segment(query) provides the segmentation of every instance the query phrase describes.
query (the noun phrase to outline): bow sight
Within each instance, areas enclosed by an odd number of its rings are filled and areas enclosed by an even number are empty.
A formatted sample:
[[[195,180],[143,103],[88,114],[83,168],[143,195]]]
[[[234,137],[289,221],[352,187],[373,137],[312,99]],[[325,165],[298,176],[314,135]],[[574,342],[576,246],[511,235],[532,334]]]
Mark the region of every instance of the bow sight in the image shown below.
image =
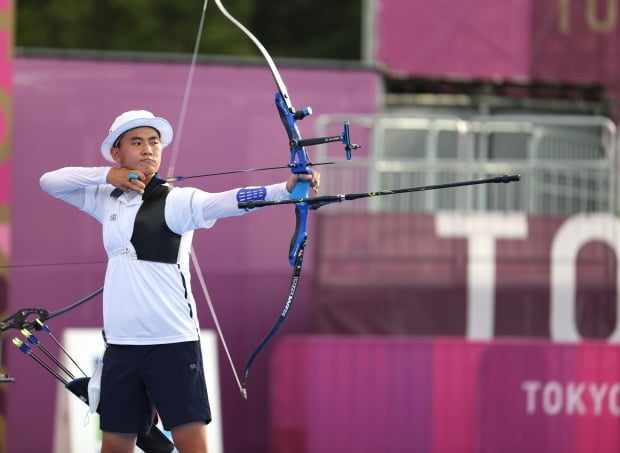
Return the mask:
[[[347,120],[343,126],[343,131],[340,135],[296,140],[294,139],[290,140],[289,145],[291,148],[295,147],[312,146],[330,143],[339,141],[345,145],[346,159],[350,161],[352,156],[351,151],[361,148],[361,145],[351,143],[349,123]],[[296,119],[300,119],[311,114],[311,110],[309,106],[303,110],[309,110],[310,112],[302,117]]]
[[[290,104],[286,102],[283,94],[279,90],[276,94],[275,102],[282,122],[287,132],[289,140],[289,146],[291,149],[291,160],[289,166],[295,174],[294,169],[299,169],[299,173],[306,173],[309,160],[303,148],[305,146],[312,146],[335,142],[343,142],[347,160],[351,160],[352,156],[352,151],[361,148],[361,145],[351,143],[349,122],[347,120],[343,126],[343,131],[340,135],[302,139],[296,124],[296,120],[301,120],[313,113],[311,107],[306,107],[300,110],[295,110]]]

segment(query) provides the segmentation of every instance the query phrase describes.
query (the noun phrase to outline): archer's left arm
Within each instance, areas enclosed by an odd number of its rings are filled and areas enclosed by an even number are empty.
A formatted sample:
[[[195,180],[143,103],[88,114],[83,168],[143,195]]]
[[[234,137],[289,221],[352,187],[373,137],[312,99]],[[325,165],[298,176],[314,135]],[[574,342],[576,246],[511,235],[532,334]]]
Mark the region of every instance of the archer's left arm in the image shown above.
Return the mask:
[[[291,175],[287,182],[265,186],[245,187],[217,193],[211,193],[192,188],[174,188],[167,197],[165,215],[166,221],[171,230],[179,234],[200,228],[211,228],[217,219],[222,218],[242,215],[255,210],[239,209],[238,203],[244,201],[254,201],[265,200],[272,201],[288,199],[295,184],[300,180],[308,180],[313,191],[317,192],[320,184],[320,174],[312,169],[312,174]]]
[[[277,200],[287,198],[291,194],[287,191],[286,182],[272,185],[259,187],[245,187],[217,193],[206,192],[192,188],[176,188],[171,191],[166,200],[165,216],[167,224],[171,230],[178,234],[182,234],[186,232],[200,228],[211,228],[217,219],[222,218],[242,215],[252,211],[237,208],[237,204],[241,201],[258,200]]]

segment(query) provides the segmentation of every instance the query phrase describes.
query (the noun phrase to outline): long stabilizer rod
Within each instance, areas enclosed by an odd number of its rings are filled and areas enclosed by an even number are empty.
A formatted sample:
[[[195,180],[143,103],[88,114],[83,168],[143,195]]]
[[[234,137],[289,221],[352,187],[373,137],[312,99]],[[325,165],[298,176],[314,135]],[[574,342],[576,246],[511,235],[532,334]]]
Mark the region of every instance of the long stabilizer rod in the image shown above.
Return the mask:
[[[255,201],[239,202],[237,206],[241,209],[252,209],[261,207],[288,204],[305,203],[309,204],[312,209],[317,209],[327,204],[336,203],[364,198],[398,194],[433,190],[485,184],[517,182],[521,180],[521,176],[517,174],[505,175],[482,179],[447,183],[399,189],[387,189],[374,192],[354,193],[347,194],[329,195],[315,197],[294,199],[287,199],[271,201]]]

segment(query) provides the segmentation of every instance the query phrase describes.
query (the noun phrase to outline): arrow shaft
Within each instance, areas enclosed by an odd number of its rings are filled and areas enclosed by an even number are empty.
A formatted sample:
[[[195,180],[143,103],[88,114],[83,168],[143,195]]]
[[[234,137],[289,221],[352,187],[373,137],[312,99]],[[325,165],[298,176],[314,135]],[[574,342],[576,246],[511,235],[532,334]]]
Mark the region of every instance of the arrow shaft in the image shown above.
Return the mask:
[[[48,358],[66,374],[69,378],[74,379],[75,377],[72,372],[65,367],[47,348],[39,343],[38,342],[37,346]]]
[[[65,355],[79,370],[86,378],[87,375],[74,359],[62,345],[51,332],[47,332],[50,337]]]
[[[286,165],[267,167],[263,167],[257,168],[236,170],[220,172],[202,174],[187,176],[175,176],[167,178],[166,179],[167,182],[173,182],[182,181],[188,179],[207,177],[226,175],[244,173],[254,172],[261,171],[267,171],[279,169],[291,168],[290,164]],[[322,162],[320,163],[308,164],[308,166],[312,166],[331,165],[336,163],[334,162]]]
[[[66,385],[68,381],[64,378],[58,373],[48,364],[44,361],[29,348],[19,348],[23,353],[30,357],[58,380]]]

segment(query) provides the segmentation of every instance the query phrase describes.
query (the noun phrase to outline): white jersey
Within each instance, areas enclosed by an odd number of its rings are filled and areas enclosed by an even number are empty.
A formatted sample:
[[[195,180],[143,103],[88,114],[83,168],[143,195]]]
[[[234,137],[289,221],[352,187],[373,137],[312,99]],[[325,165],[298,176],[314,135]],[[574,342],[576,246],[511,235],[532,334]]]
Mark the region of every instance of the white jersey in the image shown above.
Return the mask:
[[[193,231],[198,228],[211,228],[218,218],[241,215],[249,211],[237,208],[237,195],[240,189],[217,193],[210,193],[192,188],[172,188],[165,201],[165,222],[171,231],[181,236],[178,260],[177,264],[138,260],[131,242],[135,219],[142,202],[142,196],[136,192],[124,193],[118,197],[110,196],[115,188],[105,182],[110,167],[83,168],[79,167],[68,167],[42,175],[40,182],[43,190],[91,215],[103,225],[103,244],[108,256],[103,297],[103,315],[105,336],[109,344],[135,345],[161,344],[197,340],[199,329],[195,303],[191,290],[189,264],[189,256]],[[285,182],[265,187],[267,200],[283,199],[289,196]]]

